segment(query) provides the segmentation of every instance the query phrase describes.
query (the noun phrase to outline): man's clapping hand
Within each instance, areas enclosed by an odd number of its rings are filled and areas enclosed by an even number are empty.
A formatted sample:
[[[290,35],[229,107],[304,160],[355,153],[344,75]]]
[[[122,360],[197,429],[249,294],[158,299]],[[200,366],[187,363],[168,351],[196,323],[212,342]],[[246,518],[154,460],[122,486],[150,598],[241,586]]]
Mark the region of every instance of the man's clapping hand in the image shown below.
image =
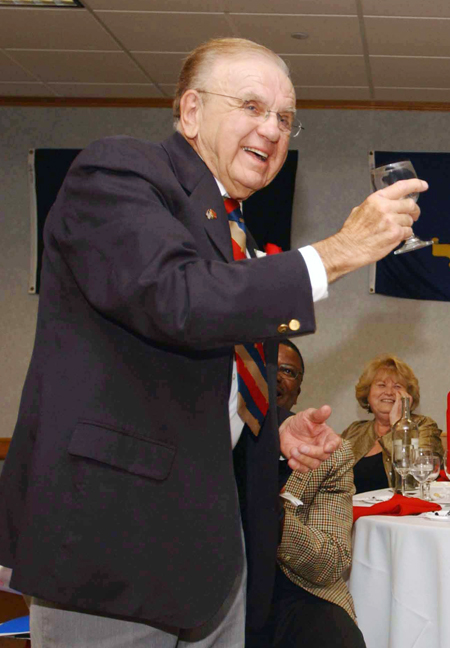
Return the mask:
[[[331,413],[331,409],[327,404],[318,409],[311,408],[290,417],[283,422],[279,429],[281,450],[283,455],[288,461],[290,467],[301,472],[307,472],[316,468],[334,452],[342,443],[341,437],[334,432],[326,423]]]

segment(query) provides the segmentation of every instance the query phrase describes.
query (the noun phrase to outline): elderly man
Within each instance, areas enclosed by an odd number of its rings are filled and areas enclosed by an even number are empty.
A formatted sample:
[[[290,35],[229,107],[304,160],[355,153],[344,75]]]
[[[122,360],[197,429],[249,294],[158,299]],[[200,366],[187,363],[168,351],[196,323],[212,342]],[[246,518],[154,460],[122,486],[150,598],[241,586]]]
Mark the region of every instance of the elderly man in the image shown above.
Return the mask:
[[[120,136],[96,142],[79,155],[70,170],[47,221],[36,340],[9,455],[2,474],[0,520],[0,564],[13,568],[11,586],[33,596],[31,620],[34,647],[103,646],[242,646],[245,572],[248,563],[248,623],[261,625],[268,610],[275,571],[278,461],[280,449],[294,470],[316,469],[341,443],[326,423],[330,407],[302,412],[280,424],[276,403],[276,367],[278,338],[314,332],[314,301],[326,295],[329,282],[388,253],[409,235],[420,210],[407,194],[426,189],[427,184],[417,179],[403,181],[373,195],[353,211],[340,232],[314,246],[262,258],[252,258],[255,246],[240,216],[239,202],[270,182],[285,161],[290,135],[300,130],[295,114],[295,93],[283,60],[262,46],[241,39],[219,39],[198,47],[184,62],[174,105],[177,132],[161,145]],[[234,446],[240,473],[240,513],[233,469]],[[247,559],[242,546],[243,525]]]

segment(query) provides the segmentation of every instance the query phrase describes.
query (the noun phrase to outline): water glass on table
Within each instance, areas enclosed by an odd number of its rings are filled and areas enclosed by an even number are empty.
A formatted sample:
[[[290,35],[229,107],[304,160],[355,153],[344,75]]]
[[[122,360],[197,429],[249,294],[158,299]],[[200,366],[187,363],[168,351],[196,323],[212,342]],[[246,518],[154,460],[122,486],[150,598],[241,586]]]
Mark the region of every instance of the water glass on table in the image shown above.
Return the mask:
[[[432,455],[433,467],[433,471],[427,478],[424,485],[424,499],[430,502],[432,498],[431,495],[431,482],[435,481],[439,477],[441,465],[441,459],[438,453],[433,452]]]
[[[450,480],[450,471],[448,467],[447,460],[448,462],[448,452],[449,451],[445,450],[443,460],[443,465],[444,471],[448,479]]]
[[[414,452],[414,447],[411,445],[401,445],[399,444],[394,447],[393,465],[395,469],[401,476],[401,494],[405,496],[405,486],[406,476],[410,473]]]
[[[434,467],[433,451],[428,448],[415,448],[412,454],[409,473],[418,481],[420,486],[419,495],[419,499],[425,499],[424,485],[429,476],[433,473]]]

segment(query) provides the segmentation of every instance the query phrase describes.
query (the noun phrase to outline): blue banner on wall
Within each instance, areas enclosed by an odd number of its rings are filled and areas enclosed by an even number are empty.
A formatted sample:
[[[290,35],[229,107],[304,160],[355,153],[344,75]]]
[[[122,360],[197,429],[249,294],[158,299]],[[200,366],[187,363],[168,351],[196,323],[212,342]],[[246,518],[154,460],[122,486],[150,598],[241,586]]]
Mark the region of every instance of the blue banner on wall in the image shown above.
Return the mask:
[[[421,215],[419,219],[414,225],[414,233],[423,240],[434,240],[434,244],[419,250],[399,255],[390,254],[376,264],[375,280],[371,287],[371,292],[396,297],[415,299],[450,301],[450,153],[430,153],[374,151],[374,161],[376,167],[400,160],[409,159],[413,164],[419,178],[426,180],[430,189],[419,196]]]

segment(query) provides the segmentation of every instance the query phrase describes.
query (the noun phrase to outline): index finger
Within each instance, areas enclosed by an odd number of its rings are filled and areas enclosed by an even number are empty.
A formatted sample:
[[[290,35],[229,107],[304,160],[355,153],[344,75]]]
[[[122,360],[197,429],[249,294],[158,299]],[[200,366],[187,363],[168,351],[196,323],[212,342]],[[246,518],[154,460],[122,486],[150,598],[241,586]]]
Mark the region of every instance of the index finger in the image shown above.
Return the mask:
[[[396,200],[407,196],[414,193],[420,193],[428,189],[428,184],[426,181],[415,178],[412,179],[400,180],[388,187],[382,189],[377,192],[380,196],[393,200]]]
[[[317,409],[312,409],[308,410],[308,415],[310,420],[315,423],[319,423],[319,424],[324,422],[328,419],[331,414],[331,407],[328,405],[324,405]]]

